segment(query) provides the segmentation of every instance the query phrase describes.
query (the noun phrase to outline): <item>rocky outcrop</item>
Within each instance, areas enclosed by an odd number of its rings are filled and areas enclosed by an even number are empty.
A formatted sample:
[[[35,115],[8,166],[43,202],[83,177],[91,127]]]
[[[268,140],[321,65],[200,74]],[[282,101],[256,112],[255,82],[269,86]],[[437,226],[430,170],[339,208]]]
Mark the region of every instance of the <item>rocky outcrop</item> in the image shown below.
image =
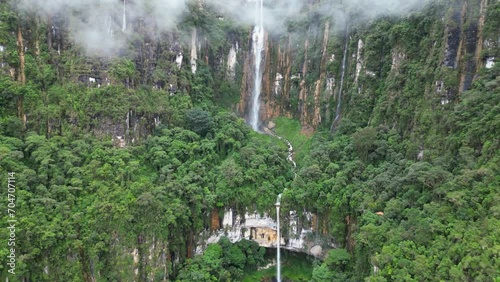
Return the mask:
[[[112,139],[114,145],[118,147],[124,147],[133,144],[142,142],[147,136],[151,135],[155,127],[161,123],[159,115],[147,116],[138,113],[130,109],[122,120],[116,120],[106,117],[95,117],[92,123],[91,130],[94,135],[98,137],[105,138],[107,137]]]
[[[247,213],[243,215],[237,214],[233,209],[226,209],[224,215],[222,225],[218,230],[206,231],[200,234],[196,249],[196,253],[201,253],[206,247],[209,244],[218,242],[222,236],[228,237],[233,243],[243,239],[252,240],[258,243],[260,246],[268,248],[276,248],[277,236],[276,222],[269,214]],[[282,217],[285,219],[281,230],[288,230],[280,239],[281,247],[289,250],[307,253],[320,258],[323,258],[329,250],[338,246],[314,231],[314,220],[316,216],[310,213],[305,213],[299,217],[297,212],[291,211]]]
[[[441,78],[436,82],[436,92],[440,93],[442,106],[460,97],[463,92],[470,89],[479,69],[487,64],[488,61],[484,54],[491,48],[487,39],[485,39],[483,30],[485,25],[488,5],[488,0],[463,0],[455,2],[450,8],[448,17],[444,18],[445,24],[445,39],[444,58],[443,65],[453,70],[458,80],[458,84],[454,83],[449,83],[445,84]]]
[[[237,62],[237,56],[239,49],[239,47],[238,42],[235,42],[231,47],[229,53],[227,57],[227,70],[226,74],[227,76],[230,80],[234,80],[235,76],[235,70]]]
[[[307,21],[297,20],[285,28],[289,29],[279,35],[272,30],[266,35],[261,92],[260,120],[265,121],[280,116],[292,117],[300,120],[304,128],[316,129],[323,124],[330,123],[335,113],[336,94],[341,86],[341,58],[344,50],[338,43],[345,40],[339,31],[337,19],[314,14],[315,5],[320,1],[311,1],[303,8],[310,13]],[[251,54],[251,27],[243,37],[240,28],[228,29],[226,34],[218,34],[217,40],[225,35],[225,42],[212,42],[205,27],[180,27],[176,30],[160,32],[153,20],[128,17],[125,32],[141,35],[133,40],[133,59],[138,74],[134,81],[123,82],[132,89],[140,85],[149,85],[157,89],[167,89],[173,92],[189,92],[190,87],[186,72],[196,75],[200,62],[204,62],[209,66],[213,78],[226,78],[232,86],[240,87],[240,101],[232,107],[244,118],[249,114],[254,74],[252,70],[254,63]],[[446,103],[470,88],[479,68],[483,66],[491,67],[498,56],[495,52],[488,53],[489,45],[498,45],[498,36],[485,35],[483,29],[487,20],[488,6],[493,2],[486,0],[456,0],[451,5],[442,4],[443,12],[436,17],[434,26],[439,29],[432,38],[433,47],[439,55],[433,61],[442,62],[453,83],[443,76],[430,78],[425,91],[430,93],[435,81],[443,81],[443,93],[447,93]],[[345,114],[349,116],[349,101],[353,101],[353,93],[363,94],[366,79],[386,79],[381,73],[390,67],[393,73],[404,73],[406,64],[413,59],[410,50],[405,50],[404,44],[400,42],[378,53],[368,49],[372,43],[366,26],[352,26],[352,31],[347,37],[355,40],[347,45],[350,58],[356,58],[347,67],[343,92],[347,95],[341,108]],[[46,34],[47,45],[57,61],[57,54],[70,47],[69,32],[64,25],[68,19],[63,15],[49,14],[46,28],[41,32]],[[89,63],[88,67],[80,67],[72,73],[72,81],[81,80],[90,87],[97,87],[120,82],[107,75],[110,61],[103,60],[97,67]],[[38,50],[36,41],[30,33],[18,33],[14,30],[13,38],[20,34],[17,45]],[[198,10],[208,11],[208,2],[198,1]],[[102,26],[111,38],[119,31],[106,26]],[[15,77],[22,81],[22,62],[15,71]],[[22,99],[20,98],[18,116],[24,119]],[[26,48],[19,48],[18,53],[20,63]],[[118,53],[130,57],[126,47]],[[386,65],[373,67],[374,61],[381,62]],[[226,21],[225,16],[217,16],[218,20]],[[62,66],[58,73],[65,72]]]
[[[191,47],[190,60],[191,70],[193,74],[195,74],[197,69],[197,62],[198,58],[197,47],[197,32],[196,28],[193,28],[192,30],[191,41]]]
[[[403,51],[396,47],[396,48],[393,49],[392,54],[392,58],[391,71],[395,72],[399,72],[400,67],[406,57],[406,55]]]
[[[299,85],[299,89],[298,106],[297,110],[300,116],[300,120],[302,124],[306,124],[308,120],[307,102],[308,90],[306,84],[305,77],[308,71],[308,63],[309,35],[308,31],[304,44],[304,60],[302,66],[301,72],[302,74],[302,78]]]
[[[326,20],[324,28],[321,55],[320,74],[319,78],[316,82],[316,86],[314,98],[314,116],[311,125],[315,129],[321,122],[321,111],[322,93],[323,93],[322,89],[325,89],[324,85],[326,84],[326,68],[328,53],[327,47],[328,47],[330,27],[330,22]]]
[[[488,4],[488,0],[481,0],[480,2],[480,6],[478,24],[478,36],[476,51],[476,66],[478,67],[482,66],[484,61],[482,57],[482,53],[483,49],[484,41],[483,31],[485,23],[486,17],[487,8]]]
[[[452,16],[450,17],[449,22],[446,28],[447,37],[446,38],[446,43],[445,54],[444,65],[450,68],[457,68],[458,64],[458,58],[461,39],[462,15],[460,6],[457,2],[453,8]]]
[[[463,16],[464,28],[462,37],[463,39],[462,47],[462,52],[461,56],[463,59],[461,70],[462,75],[460,81],[459,94],[469,89],[472,84],[477,68],[476,60],[477,54],[476,55],[478,40],[478,33],[479,19],[473,10],[478,8],[474,5],[469,5],[468,6],[466,2],[463,9]]]

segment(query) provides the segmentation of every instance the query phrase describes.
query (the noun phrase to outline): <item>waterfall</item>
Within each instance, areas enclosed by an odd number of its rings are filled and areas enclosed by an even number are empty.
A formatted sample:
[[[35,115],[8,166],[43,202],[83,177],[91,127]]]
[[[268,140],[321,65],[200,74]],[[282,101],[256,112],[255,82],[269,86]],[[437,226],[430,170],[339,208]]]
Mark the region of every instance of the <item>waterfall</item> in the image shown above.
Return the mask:
[[[280,193],[277,198],[276,205],[275,203],[276,209],[277,234],[277,244],[276,242],[277,250],[277,280],[275,281],[281,282],[281,273],[280,250],[281,243],[280,224],[280,210],[281,200],[282,194]],[[296,164],[293,158],[294,150],[293,152],[293,147],[290,141],[286,139],[283,140],[287,143],[288,147],[288,155],[287,160],[292,164],[294,169],[296,168]],[[264,132],[281,140],[283,139],[281,136],[279,136],[272,131],[265,127]],[[298,176],[294,170],[294,177]],[[287,189],[285,188],[283,192]]]
[[[286,139],[284,140],[287,144],[288,148],[288,153],[287,160],[292,164],[294,169],[296,168],[296,163],[293,159],[293,156],[294,152],[293,147],[290,141]],[[264,127],[264,133],[268,133],[267,134],[277,138],[280,140],[284,139],[283,138],[275,133],[273,131],[266,127]],[[296,173],[294,171],[295,175],[296,177]]]
[[[262,80],[261,66],[262,56],[262,52],[264,48],[264,36],[265,34],[263,24],[263,0],[259,0],[261,1],[257,1],[257,13],[258,13],[256,26],[254,28],[252,38],[252,49],[254,57],[254,85],[252,93],[252,106],[249,120],[250,124],[255,131],[259,131],[259,119],[261,86]]]
[[[281,198],[282,194],[279,194],[277,198],[277,201],[275,205],[276,206],[277,226],[277,282],[281,282],[281,271],[280,252],[280,245],[281,241],[280,234],[280,206]]]
[[[129,131],[130,127],[130,119],[131,115],[131,111],[130,109],[127,113],[126,118],[126,123],[125,134],[125,138],[127,141],[130,135]]]
[[[124,0],[123,3],[123,14],[122,21],[123,19],[122,24],[122,31],[125,32],[126,28],[126,0]]]
[[[285,142],[286,142],[288,146],[288,150],[289,154],[288,155],[287,160],[292,163],[293,167],[296,168],[296,164],[294,160],[293,159],[293,147],[291,143],[290,143],[288,139],[287,141],[285,138]]]
[[[346,27],[345,43],[343,56],[341,72],[341,76],[340,85],[338,93],[338,101],[336,109],[335,118],[333,122],[332,121],[331,129],[329,130],[333,131],[335,128],[336,123],[339,121],[340,117],[340,113],[342,97],[343,86],[344,82],[345,72],[346,66],[348,45],[349,41],[348,36],[348,31]]]

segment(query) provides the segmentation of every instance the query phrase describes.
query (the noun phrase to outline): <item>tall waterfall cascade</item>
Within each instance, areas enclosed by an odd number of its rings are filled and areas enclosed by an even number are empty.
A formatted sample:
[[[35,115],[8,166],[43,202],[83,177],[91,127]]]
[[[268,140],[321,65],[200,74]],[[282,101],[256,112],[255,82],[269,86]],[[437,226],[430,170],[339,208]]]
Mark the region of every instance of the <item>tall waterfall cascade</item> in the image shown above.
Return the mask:
[[[280,193],[277,198],[276,205],[276,234],[277,232],[276,241],[277,254],[276,259],[277,264],[276,266],[277,280],[275,281],[281,282],[281,259],[280,252],[282,237],[281,239],[280,220],[280,209],[281,203],[282,193]],[[288,149],[288,155],[287,160],[292,164],[294,171],[295,178],[297,175],[295,171],[296,167],[296,163],[293,159],[294,152],[293,147],[290,141],[286,139],[283,140],[287,143]],[[300,235],[298,244],[294,244],[296,240],[289,240],[288,245],[284,245],[292,250],[295,246],[298,249],[304,248],[304,242]],[[297,235],[297,222],[290,221],[290,225],[292,232],[292,234]],[[266,133],[277,138],[280,140],[284,139],[282,137],[277,135],[266,127],[264,130]],[[295,211],[290,211],[290,218],[293,218],[296,213]],[[304,231],[302,229],[301,236]]]
[[[252,101],[250,114],[249,118],[249,122],[252,127],[255,131],[259,131],[259,124],[260,100],[262,77],[261,65],[262,61],[262,53],[264,50],[265,33],[263,23],[263,0],[259,0],[261,1],[257,1],[257,17],[256,24],[253,31],[252,38],[252,50],[254,58],[254,82],[252,94]]]
[[[278,194],[277,201],[275,205],[276,206],[277,222],[277,244],[276,242],[277,248],[277,282],[281,282],[281,266],[280,247],[281,244],[280,241],[281,236],[280,231],[280,212],[281,198],[282,194]]]
[[[254,211],[247,211],[241,215],[231,208],[225,210],[222,222],[222,228],[211,232],[207,230],[200,235],[196,248],[196,253],[202,253],[208,244],[219,242],[220,237],[225,236],[233,243],[243,239],[252,240],[264,247],[277,249],[277,281],[281,281],[281,264],[280,249],[307,253],[317,257],[324,255],[322,248],[315,239],[311,240],[313,232],[313,219],[314,215],[306,211],[288,211],[286,216],[288,220],[284,222],[288,230],[286,235],[281,234],[280,208],[282,193],[280,193],[276,202],[277,218],[268,213],[261,214]],[[266,35],[263,22],[263,0],[256,0],[256,22],[252,34],[253,76],[253,86],[249,113],[247,121],[254,131],[270,135],[286,142],[288,149],[287,159],[290,163],[296,177],[295,170],[297,166],[293,158],[294,154],[294,149],[290,141],[278,135],[272,131],[271,127],[263,126],[259,116],[260,110],[260,98],[263,76],[261,67],[263,65]],[[228,57],[228,75],[235,71],[233,66],[238,48],[237,43],[230,51]],[[344,57],[344,70],[346,60]],[[193,38],[193,47],[195,42]]]
[[[126,0],[124,0],[123,3],[123,9],[122,26],[122,32],[125,32],[127,23],[126,18]]]
[[[341,75],[340,85],[339,87],[336,111],[335,113],[335,117],[332,123],[331,128],[330,130],[333,131],[334,130],[336,125],[340,118],[341,105],[343,88],[345,73],[346,70],[347,52],[349,40],[347,34],[348,34],[346,29],[346,34],[344,50],[343,58],[342,62]]]

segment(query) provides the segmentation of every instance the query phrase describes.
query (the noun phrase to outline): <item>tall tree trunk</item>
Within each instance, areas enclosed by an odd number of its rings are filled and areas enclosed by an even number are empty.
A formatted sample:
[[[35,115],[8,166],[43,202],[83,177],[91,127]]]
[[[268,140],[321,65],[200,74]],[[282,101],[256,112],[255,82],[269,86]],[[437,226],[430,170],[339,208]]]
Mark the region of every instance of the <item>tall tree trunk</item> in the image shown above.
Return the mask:
[[[192,258],[194,252],[193,251],[193,239],[194,235],[193,234],[193,230],[191,229],[190,228],[187,240],[187,259]]]
[[[211,217],[210,228],[211,231],[215,231],[220,229],[220,223],[219,210],[218,208],[214,208],[211,213]]]

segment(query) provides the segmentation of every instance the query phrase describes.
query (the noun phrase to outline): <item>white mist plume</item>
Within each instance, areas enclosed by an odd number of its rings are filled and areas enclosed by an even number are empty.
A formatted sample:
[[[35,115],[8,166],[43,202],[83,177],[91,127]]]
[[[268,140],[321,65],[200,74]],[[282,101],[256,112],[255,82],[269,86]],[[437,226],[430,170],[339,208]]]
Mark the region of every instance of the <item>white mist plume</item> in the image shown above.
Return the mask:
[[[349,15],[354,15],[358,21],[364,21],[374,19],[383,16],[402,16],[407,14],[412,11],[416,10],[425,6],[429,3],[435,0],[342,0],[332,1],[322,1],[314,8],[321,14],[331,16],[338,16],[342,15],[347,19]]]
[[[124,0],[11,0],[12,5],[23,11],[37,14],[43,19],[49,16],[60,15],[69,18],[68,27],[73,41],[85,48],[89,54],[98,55],[109,55],[116,54],[119,48],[125,46],[126,39],[131,35],[132,23],[141,20],[151,29],[155,28],[159,31],[166,31],[174,29],[178,24],[182,15],[187,9],[187,3],[192,1],[201,7],[210,5],[223,16],[232,18],[236,22],[240,24],[250,26],[255,24],[255,0],[127,0],[124,14]],[[336,23],[341,25],[347,14],[356,14],[357,20],[371,19],[385,15],[402,15],[412,10],[423,6],[431,0],[264,0],[264,28],[268,31],[274,33],[285,33],[285,20],[299,16],[307,6],[322,15],[334,18]]]
[[[43,19],[56,16],[61,16],[68,19],[67,27],[74,42],[84,47],[88,54],[105,56],[116,54],[118,49],[124,46],[126,40],[131,33],[132,23],[142,19],[146,25],[154,26],[160,31],[170,30],[175,27],[181,15],[186,9],[186,0],[126,0],[126,6],[123,0],[11,0],[11,4],[19,10],[32,14],[36,14]]]
[[[280,33],[285,31],[285,26],[284,24],[287,19],[295,17],[299,15],[306,2],[305,0],[263,0],[264,4],[263,8],[264,28],[267,30],[271,30],[275,33]],[[256,6],[257,0],[206,0],[207,4],[214,6],[216,10],[242,24],[247,25],[255,25]]]
[[[423,7],[428,3],[437,0],[264,0],[264,23],[266,30],[275,33],[281,33],[285,31],[285,21],[289,19],[306,16],[300,12],[306,9],[314,10],[317,14],[334,18],[336,23],[343,25],[349,14],[355,14],[358,21],[370,20],[382,16],[401,16],[419,8]],[[258,0],[205,0],[205,3],[215,6],[217,10],[241,23],[249,25],[253,25],[255,20],[255,2]]]

